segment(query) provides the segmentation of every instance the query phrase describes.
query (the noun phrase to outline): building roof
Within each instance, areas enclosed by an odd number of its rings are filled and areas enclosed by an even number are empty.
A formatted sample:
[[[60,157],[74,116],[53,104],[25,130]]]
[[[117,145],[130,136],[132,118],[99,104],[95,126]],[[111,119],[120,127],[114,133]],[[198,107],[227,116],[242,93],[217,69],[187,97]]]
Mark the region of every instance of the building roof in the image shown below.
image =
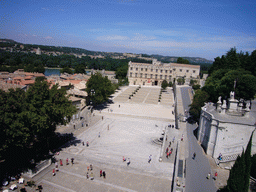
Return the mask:
[[[200,65],[195,65],[185,64],[171,63],[170,64],[174,67],[182,67],[195,68],[199,68],[200,70]]]
[[[75,95],[85,97],[87,96],[87,92],[83,91],[75,90],[76,89],[71,89],[67,91],[67,94],[71,95]]]
[[[35,80],[22,80],[21,83],[21,85],[30,85],[35,83]]]
[[[83,98],[73,97],[75,96],[71,96],[70,95],[69,100],[73,102],[77,101],[81,101],[82,99]]]
[[[213,118],[218,120],[222,122],[236,123],[241,124],[245,124],[254,125],[255,123],[255,119],[251,114],[251,112],[248,113],[250,113],[250,117],[242,116],[231,116],[233,115],[219,113],[216,109],[216,107],[211,104],[208,104],[204,106],[206,108],[206,112],[207,112],[213,115]]]
[[[12,88],[13,89],[21,88],[21,89],[25,87],[24,85],[14,84],[8,83],[1,81],[0,82],[0,89],[1,89],[6,92],[7,91]]]

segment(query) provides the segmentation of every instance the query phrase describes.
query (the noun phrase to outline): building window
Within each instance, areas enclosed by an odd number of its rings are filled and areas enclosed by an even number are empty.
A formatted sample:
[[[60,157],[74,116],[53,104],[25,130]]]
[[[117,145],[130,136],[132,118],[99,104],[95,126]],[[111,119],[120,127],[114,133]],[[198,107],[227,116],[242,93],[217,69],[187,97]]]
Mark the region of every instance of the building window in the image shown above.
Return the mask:
[[[182,72],[182,69],[180,69],[180,72]]]
[[[197,71],[193,70],[193,74],[194,73]]]
[[[156,69],[156,72],[158,72],[158,69]]]
[[[170,74],[169,79],[170,80],[171,80],[172,76]]]
[[[135,73],[135,77],[137,77],[137,73]]]
[[[170,73],[172,73],[172,70],[170,70]]]
[[[132,71],[130,74],[130,77],[132,77]]]
[[[189,71],[190,70],[186,70],[187,74]]]
[[[147,74],[145,74],[145,78],[147,78]]]
[[[166,73],[169,71],[165,70],[165,74]]]
[[[136,68],[136,71],[138,71],[138,68]]]
[[[162,75],[160,75],[160,79],[162,79]]]
[[[143,68],[141,68],[141,71],[143,71]]]
[[[153,69],[151,69],[151,72],[153,72]]]
[[[165,81],[167,79],[167,75],[165,75]]]
[[[140,73],[140,78],[142,78],[142,73]]]
[[[175,67],[173,70],[174,71],[176,71]]]
[[[147,68],[145,68],[146,73],[147,72]]]
[[[153,78],[153,74],[151,74],[150,77]]]
[[[155,79],[157,79],[157,73],[155,76]]]
[[[133,70],[132,66],[131,68],[130,66],[130,70]]]
[[[161,74],[163,70],[160,70],[160,72]]]

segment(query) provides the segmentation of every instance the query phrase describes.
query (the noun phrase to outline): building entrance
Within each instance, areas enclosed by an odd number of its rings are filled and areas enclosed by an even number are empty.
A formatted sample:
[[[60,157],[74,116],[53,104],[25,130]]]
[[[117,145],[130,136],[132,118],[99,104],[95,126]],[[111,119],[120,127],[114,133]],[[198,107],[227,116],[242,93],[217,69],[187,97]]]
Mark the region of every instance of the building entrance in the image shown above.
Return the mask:
[[[155,86],[159,85],[158,84],[158,81],[155,81]]]

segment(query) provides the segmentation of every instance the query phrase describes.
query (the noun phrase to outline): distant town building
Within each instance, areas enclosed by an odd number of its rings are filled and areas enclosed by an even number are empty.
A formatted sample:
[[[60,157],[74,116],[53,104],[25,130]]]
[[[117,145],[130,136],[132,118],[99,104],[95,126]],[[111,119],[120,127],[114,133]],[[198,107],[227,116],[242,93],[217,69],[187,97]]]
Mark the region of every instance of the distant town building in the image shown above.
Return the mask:
[[[38,47],[37,51],[36,49],[36,54],[39,55],[41,55],[41,49]]]
[[[186,84],[189,84],[190,80],[193,79],[199,80],[200,78],[199,74],[200,72],[200,65],[176,64],[178,63],[162,63],[156,59],[152,59],[152,64],[148,63],[139,63],[131,62],[130,60],[128,67],[128,74],[127,74],[130,86],[131,85],[153,86],[161,86],[161,85],[164,79],[168,82],[173,82],[174,79],[183,78],[184,78]]]

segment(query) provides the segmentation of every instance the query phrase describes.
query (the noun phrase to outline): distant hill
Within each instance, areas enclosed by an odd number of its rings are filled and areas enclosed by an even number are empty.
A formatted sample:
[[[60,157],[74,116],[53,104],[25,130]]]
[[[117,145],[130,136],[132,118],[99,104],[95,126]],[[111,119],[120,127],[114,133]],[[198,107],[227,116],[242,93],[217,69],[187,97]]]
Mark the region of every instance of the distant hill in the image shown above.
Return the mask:
[[[10,39],[0,39],[0,47],[6,47],[13,48],[17,51],[21,50],[20,45],[22,45],[25,47],[22,47],[22,51],[28,51],[33,49],[37,49],[39,47],[42,51],[51,52],[61,52],[65,54],[74,54],[83,55],[81,54],[96,56],[111,57],[124,58],[123,56],[125,56],[125,58],[130,58],[138,57],[141,59],[157,58],[156,59],[165,63],[173,62],[177,62],[178,57],[174,56],[165,56],[154,54],[150,55],[146,54],[132,54],[113,52],[108,52],[92,51],[80,48],[65,47],[57,46],[38,45],[34,44],[23,44]],[[211,64],[214,62],[213,61],[198,57],[181,57],[188,60],[190,64]]]
[[[213,61],[205,59],[206,58],[194,57],[183,57],[181,58],[186,59],[188,60],[190,64],[212,64],[213,62]],[[152,54],[154,55],[150,55],[150,57],[153,57],[160,61],[168,63],[171,62],[177,62],[177,59],[180,57],[174,56],[168,56],[156,55]]]

